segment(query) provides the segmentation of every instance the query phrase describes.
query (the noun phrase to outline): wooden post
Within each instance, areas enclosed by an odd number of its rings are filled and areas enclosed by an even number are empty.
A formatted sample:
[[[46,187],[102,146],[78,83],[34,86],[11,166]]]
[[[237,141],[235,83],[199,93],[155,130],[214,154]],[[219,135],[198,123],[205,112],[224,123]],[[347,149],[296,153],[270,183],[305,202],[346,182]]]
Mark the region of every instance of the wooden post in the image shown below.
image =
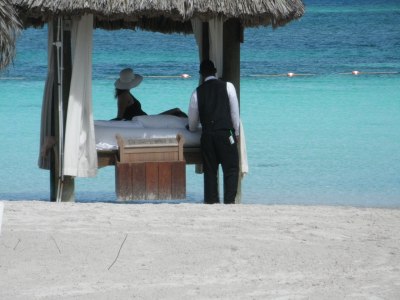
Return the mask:
[[[200,63],[204,60],[209,59],[210,44],[209,39],[209,23],[207,22],[202,22],[202,41],[201,46],[202,44]],[[202,75],[200,75],[200,80],[199,84],[203,83],[204,79]]]
[[[57,103],[58,95],[58,88],[57,84],[58,80],[57,63],[57,48],[54,46],[52,46],[53,56],[54,63],[53,64],[54,81],[53,88],[53,93],[51,113],[51,135],[55,137],[56,141],[58,140],[58,123],[58,107]],[[58,175],[58,160],[59,162],[58,148],[57,144],[56,144],[50,154],[50,201],[55,202],[57,197],[58,185],[59,180]],[[52,22],[53,24],[53,41],[57,40],[57,18],[55,17]]]
[[[224,23],[223,34],[223,80],[227,81],[232,82],[235,87],[240,107],[240,44],[243,40],[243,28],[240,23],[239,19],[229,19]],[[235,203],[241,203],[241,175],[239,174],[238,190],[236,198]]]
[[[71,40],[71,34],[72,20],[64,20],[63,33],[63,77],[62,75],[63,80],[62,84],[63,90],[63,123],[64,133],[63,135],[65,139],[65,129],[70,89],[72,72],[72,63]],[[74,192],[75,186],[74,177],[70,176],[64,176],[63,187],[61,201],[66,202],[74,202],[75,200]]]
[[[63,113],[62,120],[59,119],[58,106],[58,96],[59,98],[58,82],[61,80],[58,75],[57,64],[58,66],[57,57],[57,47],[53,46],[55,51],[53,56],[54,62],[54,80],[52,105],[51,128],[51,133],[58,142],[60,140],[59,131],[59,125],[61,121],[65,132],[66,116],[67,112],[70,87],[72,70],[71,43],[71,35],[70,28],[67,27],[63,32],[63,51],[61,54],[63,57],[63,67],[62,86],[63,88],[62,92],[63,98]],[[59,156],[59,150],[57,145],[51,155],[50,178],[50,201],[56,201],[60,179],[59,176],[59,160],[63,158]],[[70,176],[64,176],[63,187],[61,198],[62,202],[74,201],[74,179]],[[57,41],[58,24],[56,16],[53,21],[53,41]]]
[[[240,45],[242,37],[242,27],[238,19],[230,19],[224,22],[223,35],[223,80],[228,81],[233,83],[236,89],[237,94],[240,105]]]
[[[202,60],[209,59],[209,50],[210,46],[209,39],[209,23],[207,22],[203,22],[202,25],[202,50],[201,48],[202,54]]]

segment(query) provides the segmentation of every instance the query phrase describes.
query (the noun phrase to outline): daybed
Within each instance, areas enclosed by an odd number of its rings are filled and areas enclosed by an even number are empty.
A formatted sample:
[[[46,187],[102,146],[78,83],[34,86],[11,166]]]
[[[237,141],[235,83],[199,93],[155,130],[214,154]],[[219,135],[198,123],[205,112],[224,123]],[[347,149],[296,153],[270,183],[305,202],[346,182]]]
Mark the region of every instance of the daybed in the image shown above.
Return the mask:
[[[201,129],[195,132],[188,131],[185,127],[188,123],[187,118],[178,117],[169,115],[149,115],[135,117],[130,121],[108,121],[98,120],[94,122],[95,128],[96,147],[98,155],[98,166],[103,167],[115,164],[118,151],[117,134],[126,139],[174,138],[179,134],[183,136],[184,140],[183,151],[186,164],[201,164],[200,148],[200,143]]]

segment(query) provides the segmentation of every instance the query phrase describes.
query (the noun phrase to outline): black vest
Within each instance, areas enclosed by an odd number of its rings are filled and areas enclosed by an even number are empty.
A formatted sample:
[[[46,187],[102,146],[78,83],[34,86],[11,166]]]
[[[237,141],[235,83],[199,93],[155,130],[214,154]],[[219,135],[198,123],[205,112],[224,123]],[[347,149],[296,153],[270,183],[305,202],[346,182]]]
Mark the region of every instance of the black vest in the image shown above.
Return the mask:
[[[200,123],[201,123],[203,132],[219,130],[233,130],[233,125],[231,117],[231,113],[229,99],[227,91],[227,83],[220,80],[212,79],[206,81],[197,88],[197,97]]]

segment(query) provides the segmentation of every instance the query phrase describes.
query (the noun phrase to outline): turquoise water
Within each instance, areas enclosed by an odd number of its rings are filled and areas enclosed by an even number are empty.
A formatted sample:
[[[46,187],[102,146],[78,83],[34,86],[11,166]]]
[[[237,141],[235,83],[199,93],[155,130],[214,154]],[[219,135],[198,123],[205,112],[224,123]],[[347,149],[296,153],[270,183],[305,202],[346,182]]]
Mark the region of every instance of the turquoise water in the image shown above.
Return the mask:
[[[400,6],[397,1],[351,1],[306,1],[307,13],[301,20],[275,30],[268,28],[246,29],[241,51],[241,116],[245,127],[250,171],[243,183],[243,203],[315,204],[400,207],[400,29],[398,25]],[[113,97],[113,83],[120,69],[129,65],[142,75],[176,75],[187,73],[192,75],[191,79],[169,78],[146,78],[135,93],[148,113],[156,113],[176,106],[186,110],[191,92],[197,86],[197,50],[193,35],[168,35],[138,31],[108,31],[96,30],[94,36],[93,65],[93,102],[95,119],[109,119],[115,116],[116,106]],[[49,199],[49,173],[37,167],[40,116],[46,66],[46,46],[47,30],[26,29],[19,39],[15,64],[0,75],[0,124],[2,131],[0,178],[0,199]],[[76,179],[76,197],[78,201],[115,201],[114,186],[114,168],[101,168],[96,178]],[[194,175],[194,166],[187,166],[187,202],[202,202],[202,175]],[[297,77],[253,75],[287,74],[289,72],[314,75]],[[378,74],[350,75],[353,70]]]

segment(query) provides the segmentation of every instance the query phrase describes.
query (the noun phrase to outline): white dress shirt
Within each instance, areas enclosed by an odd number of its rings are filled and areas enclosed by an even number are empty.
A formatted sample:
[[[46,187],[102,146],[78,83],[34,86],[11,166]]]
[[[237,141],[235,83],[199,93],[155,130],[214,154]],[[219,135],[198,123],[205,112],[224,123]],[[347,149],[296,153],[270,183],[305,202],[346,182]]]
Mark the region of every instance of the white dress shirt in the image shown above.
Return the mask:
[[[239,136],[239,126],[240,122],[239,111],[239,106],[236,92],[235,88],[233,84],[227,81],[227,93],[229,98],[230,106],[231,118],[235,132],[236,136]],[[196,131],[199,125],[200,120],[199,119],[198,103],[197,96],[197,88],[192,94],[189,106],[188,114],[189,130],[192,131]],[[205,78],[205,82],[212,79],[218,79],[214,76],[210,76]]]

